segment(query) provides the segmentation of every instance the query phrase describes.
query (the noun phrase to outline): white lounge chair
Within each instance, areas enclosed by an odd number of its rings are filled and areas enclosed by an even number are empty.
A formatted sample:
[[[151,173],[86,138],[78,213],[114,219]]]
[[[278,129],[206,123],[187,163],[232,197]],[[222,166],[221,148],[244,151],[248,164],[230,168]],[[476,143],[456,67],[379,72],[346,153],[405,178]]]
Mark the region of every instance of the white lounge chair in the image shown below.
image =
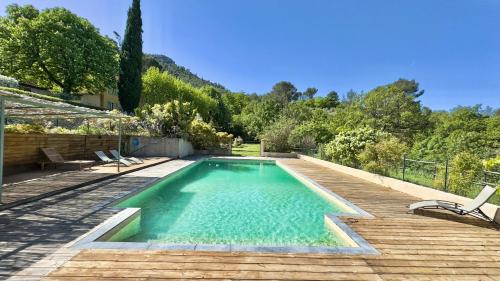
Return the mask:
[[[116,160],[117,159],[124,159],[130,162],[138,164],[144,163],[141,159],[134,157],[124,157],[119,154],[117,150],[110,150],[110,152]]]
[[[490,222],[496,223],[493,219],[486,215],[480,208],[482,206],[496,193],[496,188],[491,187],[486,185],[480,193],[473,200],[468,203],[464,205],[458,203],[440,200],[428,200],[414,203],[408,206],[410,211],[414,211],[418,209],[443,209],[455,213],[459,215],[470,215],[479,218],[483,219]]]
[[[95,153],[99,158],[102,161],[106,163],[115,163],[119,161],[110,158],[102,151],[95,151]],[[133,164],[128,161],[124,159],[119,159],[120,163],[126,166],[130,166]]]

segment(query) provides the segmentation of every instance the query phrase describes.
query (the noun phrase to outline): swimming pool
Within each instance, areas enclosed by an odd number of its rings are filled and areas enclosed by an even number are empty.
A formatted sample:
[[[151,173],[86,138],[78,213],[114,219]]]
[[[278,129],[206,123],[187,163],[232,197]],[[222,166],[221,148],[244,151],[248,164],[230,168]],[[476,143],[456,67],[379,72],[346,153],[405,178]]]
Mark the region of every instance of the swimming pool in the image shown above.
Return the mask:
[[[344,231],[346,227],[338,228],[339,220],[330,214],[355,214],[360,211],[332,193],[311,182],[275,161],[257,160],[212,159],[199,161],[166,177],[153,185],[117,203],[115,207],[136,210],[118,225],[111,228],[96,240],[107,245],[118,242],[119,245],[142,245],[149,248],[153,245],[200,245],[211,246],[224,245],[228,248],[244,250],[265,247],[269,249],[302,249],[309,248],[336,249],[348,247],[359,247],[359,235],[354,239]]]

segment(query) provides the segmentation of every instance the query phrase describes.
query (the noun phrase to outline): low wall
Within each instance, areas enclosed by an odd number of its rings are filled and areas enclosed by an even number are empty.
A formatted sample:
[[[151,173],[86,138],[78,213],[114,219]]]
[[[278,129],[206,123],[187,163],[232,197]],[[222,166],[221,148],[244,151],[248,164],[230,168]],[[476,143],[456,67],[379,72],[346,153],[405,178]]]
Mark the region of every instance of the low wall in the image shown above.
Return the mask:
[[[471,201],[472,199],[449,193],[423,186],[388,177],[383,176],[357,169],[333,163],[328,161],[322,160],[308,156],[299,154],[299,158],[331,169],[340,172],[363,179],[364,180],[390,188],[425,200],[445,200],[465,204]],[[493,204],[486,203],[481,209],[489,216],[496,219],[500,224],[500,207]]]
[[[10,174],[15,171],[16,172],[32,168],[41,160],[45,158],[40,149],[48,147],[55,148],[66,160],[89,159],[95,160],[94,151],[100,150],[107,151],[111,149],[117,149],[118,145],[118,136],[112,136],[79,135],[61,134],[51,134],[47,135],[41,134],[21,134],[5,133],[4,162],[5,173]],[[123,137],[123,142],[127,141],[126,137]]]
[[[295,153],[289,153],[271,152],[261,152],[261,155],[259,156],[265,157],[282,158],[297,158],[297,154]]]
[[[129,148],[133,156],[144,157],[173,157],[171,158],[183,157],[194,154],[194,149],[190,142],[184,139],[178,138],[145,137],[141,136],[133,136],[129,138]]]

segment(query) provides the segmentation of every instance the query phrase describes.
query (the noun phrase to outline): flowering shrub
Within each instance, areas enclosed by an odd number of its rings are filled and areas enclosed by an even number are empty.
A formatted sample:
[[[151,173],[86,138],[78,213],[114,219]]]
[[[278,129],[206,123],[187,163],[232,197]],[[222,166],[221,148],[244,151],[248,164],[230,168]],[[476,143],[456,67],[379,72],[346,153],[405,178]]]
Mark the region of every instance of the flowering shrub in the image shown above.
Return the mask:
[[[43,125],[39,124],[10,124],[5,126],[5,132],[8,133],[28,134],[33,133],[45,133],[45,128]]]
[[[17,88],[19,85],[18,81],[15,79],[11,77],[5,76],[0,74],[0,87],[4,87]]]
[[[197,149],[216,149],[230,145],[234,136],[225,132],[218,132],[209,124],[199,119],[195,119],[189,124],[188,129],[188,139],[193,145]]]
[[[360,128],[353,130],[339,133],[334,139],[325,145],[325,154],[327,158],[348,166],[359,167],[360,164],[359,155],[365,148],[368,144],[374,144],[382,133],[381,133],[369,128]]]

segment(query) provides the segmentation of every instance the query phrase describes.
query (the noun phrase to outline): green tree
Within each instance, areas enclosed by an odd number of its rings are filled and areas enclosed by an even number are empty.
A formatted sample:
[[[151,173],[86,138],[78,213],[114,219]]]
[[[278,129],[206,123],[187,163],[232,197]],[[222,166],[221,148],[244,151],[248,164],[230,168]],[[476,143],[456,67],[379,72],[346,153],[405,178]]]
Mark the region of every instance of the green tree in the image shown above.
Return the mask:
[[[282,81],[277,83],[273,86],[272,90],[269,94],[270,97],[275,99],[283,106],[292,101],[296,100],[300,97],[300,93],[298,92],[296,87],[290,82],[284,81]]]
[[[317,88],[308,88],[304,91],[303,96],[309,99],[313,99],[316,94],[317,94],[318,90]]]
[[[366,117],[366,122],[372,127],[376,129],[391,133],[407,142],[411,142],[414,135],[427,126],[427,111],[422,108],[420,102],[416,100],[415,95],[408,95],[402,90],[394,85],[378,87],[366,94],[363,101],[363,111]]]
[[[21,6],[10,4],[7,8],[7,15],[0,19],[0,72],[16,78],[21,81],[55,89],[67,94],[75,92],[99,92],[116,85],[116,78],[118,62],[117,47],[111,39],[100,35],[97,29],[88,21],[62,8],[47,9],[40,12],[31,5]]]
[[[142,63],[142,59],[143,55],[142,50],[142,24],[140,4],[140,0],[133,0],[132,5],[129,9],[124,39],[122,45],[120,64],[120,69],[118,85],[118,93],[121,106],[123,110],[129,113],[133,112],[135,108],[139,105],[140,100],[142,81],[141,83]]]
[[[323,108],[334,108],[338,106],[340,102],[339,99],[338,93],[335,91],[330,91],[323,99],[321,103]]]
[[[225,131],[229,131],[231,128],[231,114],[224,102],[223,96],[220,89],[218,89],[212,86],[205,86],[201,88],[201,91],[214,100],[216,104],[215,108],[210,113],[210,122],[212,122],[217,130]]]
[[[414,80],[409,80],[401,78],[397,80],[397,81],[390,84],[387,86],[394,86],[402,91],[407,95],[410,95],[416,98],[420,97],[424,94],[424,90],[419,90],[419,83]]]

